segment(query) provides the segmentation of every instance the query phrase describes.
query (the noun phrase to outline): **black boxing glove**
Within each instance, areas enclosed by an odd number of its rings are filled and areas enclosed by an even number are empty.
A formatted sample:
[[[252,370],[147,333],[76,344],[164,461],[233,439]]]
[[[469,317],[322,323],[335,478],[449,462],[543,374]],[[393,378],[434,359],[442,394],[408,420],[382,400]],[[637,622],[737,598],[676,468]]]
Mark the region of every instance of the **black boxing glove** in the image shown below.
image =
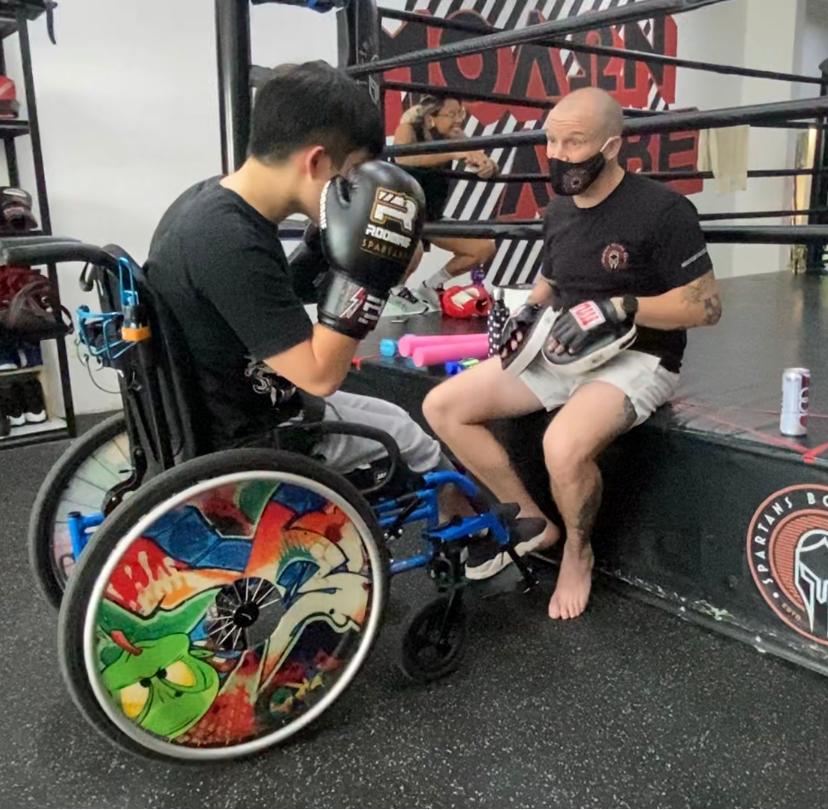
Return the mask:
[[[354,168],[347,177],[335,176],[323,189],[320,214],[320,232],[323,253],[331,268],[321,294],[318,315],[320,323],[350,337],[361,339],[375,327],[392,287],[399,283],[416,250],[422,226],[425,200],[420,184],[403,169],[389,163],[371,161]]]
[[[319,290],[329,269],[329,265],[322,251],[320,232],[317,226],[312,223],[306,227],[300,243],[291,253],[288,260],[293,288],[297,295],[304,304],[317,303],[319,298]]]
[[[544,308],[536,304],[525,303],[508,318],[503,328],[498,349],[502,367],[507,368],[520,352],[522,343],[528,333],[539,317]]]
[[[556,320],[549,334],[568,354],[579,354],[599,341],[608,337],[619,338],[629,332],[633,322],[633,315],[626,313],[620,313],[610,299],[585,301],[572,307]]]

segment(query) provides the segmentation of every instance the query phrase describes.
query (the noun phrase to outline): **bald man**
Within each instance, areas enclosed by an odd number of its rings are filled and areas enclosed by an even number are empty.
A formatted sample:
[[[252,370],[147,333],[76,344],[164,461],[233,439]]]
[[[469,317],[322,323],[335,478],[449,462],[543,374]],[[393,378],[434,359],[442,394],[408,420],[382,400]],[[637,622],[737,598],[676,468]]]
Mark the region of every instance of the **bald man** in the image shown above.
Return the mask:
[[[504,502],[517,502],[524,517],[545,517],[511,467],[506,453],[484,425],[494,419],[516,417],[540,410],[557,411],[543,437],[543,450],[553,496],[567,530],[561,566],[548,611],[552,619],[574,618],[584,611],[590,594],[593,559],[590,537],[601,501],[603,481],[595,458],[616,438],[644,421],[675,393],[688,328],[715,324],[722,314],[719,293],[696,210],[686,198],[662,184],[625,171],[617,162],[622,143],[623,111],[610,95],[594,87],[567,94],[551,111],[545,124],[550,183],[556,194],[545,211],[543,271],[528,299],[507,325],[503,343],[506,356],[518,350],[528,327],[547,306],[560,313],[557,321],[575,323],[575,306],[591,300],[607,321],[637,326],[636,342],[599,367],[575,377],[563,375],[538,356],[518,376],[503,369],[500,358],[492,358],[442,383],[430,392],[422,406],[428,422],[464,464]],[[490,576],[511,562],[507,555],[481,543],[470,551],[466,577],[474,579]],[[548,521],[545,532],[517,547],[519,555],[551,546],[559,541],[560,529]],[[552,340],[553,348],[560,353],[573,347]]]

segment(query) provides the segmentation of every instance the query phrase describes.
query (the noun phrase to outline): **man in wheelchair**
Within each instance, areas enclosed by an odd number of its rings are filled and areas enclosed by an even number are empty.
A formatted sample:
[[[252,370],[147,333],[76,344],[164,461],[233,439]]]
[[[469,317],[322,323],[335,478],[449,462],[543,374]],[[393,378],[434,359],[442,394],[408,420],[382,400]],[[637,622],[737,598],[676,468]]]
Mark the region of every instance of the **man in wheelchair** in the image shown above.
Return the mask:
[[[116,370],[125,407],[67,449],[43,483],[32,511],[28,540],[34,569],[46,598],[59,609],[59,647],[63,675],[76,704],[100,733],[131,751],[163,757],[208,760],[247,755],[288,739],[326,709],[356,676],[379,631],[391,577],[425,567],[441,595],[412,614],[402,635],[400,668],[411,679],[430,682],[457,668],[465,638],[464,561],[468,543],[494,543],[511,557],[526,589],[538,581],[519,553],[545,522],[519,519],[517,504],[482,503],[477,485],[442,458],[440,446],[403,411],[385,401],[338,392],[360,340],[374,328],[390,291],[407,269],[419,241],[424,203],[418,182],[393,165],[372,160],[383,147],[383,124],[366,94],[350,78],[323,63],[281,67],[259,93],[253,116],[250,156],[236,173],[198,183],[175,200],[158,225],[143,270],[117,245],[100,248],[57,236],[0,240],[0,259],[36,262],[85,261],[84,290],[97,285],[103,313],[78,309],[78,335],[89,353]],[[299,250],[288,261],[278,238],[278,223],[297,212],[312,220]],[[391,554],[387,545],[412,523],[423,523],[422,547],[410,556]],[[388,475],[363,488],[342,477],[384,459]],[[319,323],[312,323],[302,303],[312,294],[318,299]],[[93,486],[109,457],[118,460],[107,483]]]
[[[383,400],[339,391],[360,340],[375,327],[391,288],[398,284],[416,250],[422,221],[423,193],[416,181],[392,164],[372,161],[385,144],[381,118],[366,91],[348,76],[322,61],[276,68],[273,78],[258,91],[252,118],[249,157],[237,172],[198,183],[183,193],[165,213],[153,237],[144,273],[153,294],[173,317],[192,364],[189,376],[196,389],[198,432],[209,436],[214,449],[257,443],[280,427],[281,445],[308,453],[338,472],[350,473],[384,457],[385,447],[362,436],[333,432],[321,436],[299,432],[286,440],[284,426],[298,422],[339,421],[369,425],[393,437],[409,470],[419,474],[446,465],[439,445],[400,408]],[[297,213],[312,220],[300,246],[288,260],[279,239],[278,223]],[[450,485],[441,491],[441,513],[446,517],[471,513],[467,499]],[[313,324],[302,303],[318,296],[318,323]]]

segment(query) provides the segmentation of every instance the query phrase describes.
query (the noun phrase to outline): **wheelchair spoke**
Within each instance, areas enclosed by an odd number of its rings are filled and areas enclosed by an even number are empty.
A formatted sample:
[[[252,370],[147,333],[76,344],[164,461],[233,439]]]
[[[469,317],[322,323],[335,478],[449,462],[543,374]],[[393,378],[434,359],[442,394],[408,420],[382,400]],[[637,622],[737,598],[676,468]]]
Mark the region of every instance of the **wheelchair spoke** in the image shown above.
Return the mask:
[[[230,638],[236,629],[236,625],[231,623],[229,627],[226,631],[217,642],[217,646],[220,648],[222,647],[224,642],[229,638]]]
[[[213,632],[221,632],[229,627],[234,627],[232,616],[227,618],[222,621],[216,623],[213,627]]]
[[[264,580],[260,580],[256,587],[256,589],[254,593],[253,594],[252,598],[255,602],[261,586],[264,582]]]
[[[267,602],[258,605],[259,608],[262,609],[281,602],[282,601],[281,596],[277,596],[277,597]]]

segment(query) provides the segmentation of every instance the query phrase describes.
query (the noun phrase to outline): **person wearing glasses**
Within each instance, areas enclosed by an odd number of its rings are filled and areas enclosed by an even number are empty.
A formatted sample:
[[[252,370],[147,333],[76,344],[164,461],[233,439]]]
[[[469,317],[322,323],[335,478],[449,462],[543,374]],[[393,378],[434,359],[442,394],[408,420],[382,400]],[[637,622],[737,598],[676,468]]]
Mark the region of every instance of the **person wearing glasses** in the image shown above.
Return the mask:
[[[427,278],[415,292],[404,286],[395,291],[392,300],[402,314],[416,314],[427,310],[427,304],[439,308],[439,293],[449,280],[491,260],[495,254],[496,246],[494,240],[452,237],[438,237],[428,241],[453,254],[447,264]],[[481,150],[398,157],[395,161],[418,180],[424,191],[426,199],[426,221],[432,222],[442,219],[449,194],[451,181],[441,172],[451,168],[452,161],[463,161],[466,169],[484,179],[494,176],[498,171],[496,163]],[[467,115],[460,99],[426,95],[404,113],[394,134],[394,144],[399,145],[442,140],[454,140],[466,137],[463,126]],[[407,270],[406,278],[416,270],[422,255],[421,250]],[[424,242],[422,247],[428,250],[428,243]]]

